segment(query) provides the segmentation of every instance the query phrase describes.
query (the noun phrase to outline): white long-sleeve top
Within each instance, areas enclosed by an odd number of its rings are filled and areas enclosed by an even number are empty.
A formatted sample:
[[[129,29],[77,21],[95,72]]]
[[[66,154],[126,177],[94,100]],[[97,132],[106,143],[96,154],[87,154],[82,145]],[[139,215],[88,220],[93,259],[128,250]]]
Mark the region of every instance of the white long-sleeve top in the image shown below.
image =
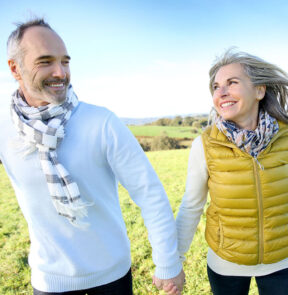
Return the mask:
[[[178,247],[181,259],[185,261],[185,253],[188,251],[202,214],[205,205],[207,200],[208,186],[208,178],[209,178],[201,136],[199,136],[193,141],[189,157],[187,179],[186,184],[186,188],[176,220],[178,236]],[[213,250],[208,248],[207,262],[210,268],[215,272],[222,275],[237,276],[263,276],[283,269],[288,268],[288,258],[276,263],[270,264],[261,264],[248,266],[246,265],[241,265],[227,261],[218,256]]]
[[[107,109],[80,102],[73,112],[65,127],[65,136],[57,151],[59,161],[65,167],[77,184],[83,199],[95,205],[88,207],[88,217],[82,221],[90,223],[89,229],[83,230],[75,227],[64,217],[58,215],[52,203],[45,178],[40,165],[37,151],[23,158],[14,146],[15,140],[18,136],[9,116],[0,118],[0,158],[10,179],[20,206],[28,225],[31,243],[29,258],[32,276],[31,281],[34,288],[47,292],[60,292],[90,288],[114,281],[124,276],[131,266],[130,246],[118,199],[118,180],[127,189],[131,197],[140,208],[152,247],[153,260],[156,266],[155,276],[164,279],[174,277],[179,273],[182,267],[177,248],[177,239],[176,226],[171,208],[163,187],[138,142],[126,126],[112,113]]]

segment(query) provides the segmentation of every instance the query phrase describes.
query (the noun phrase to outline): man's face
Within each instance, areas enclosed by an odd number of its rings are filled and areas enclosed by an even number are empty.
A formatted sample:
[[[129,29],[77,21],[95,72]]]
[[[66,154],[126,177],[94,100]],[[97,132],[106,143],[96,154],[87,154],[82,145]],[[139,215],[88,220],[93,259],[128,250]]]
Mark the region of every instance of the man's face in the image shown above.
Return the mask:
[[[19,78],[18,79],[20,87],[20,92],[25,98],[28,104],[36,107],[50,103],[57,104],[61,104],[66,98],[67,89],[70,82],[70,73],[69,64],[70,58],[67,53],[65,45],[61,38],[54,32],[47,28],[36,26],[30,28],[25,32],[20,44],[24,52],[24,56],[21,65],[18,65]]]

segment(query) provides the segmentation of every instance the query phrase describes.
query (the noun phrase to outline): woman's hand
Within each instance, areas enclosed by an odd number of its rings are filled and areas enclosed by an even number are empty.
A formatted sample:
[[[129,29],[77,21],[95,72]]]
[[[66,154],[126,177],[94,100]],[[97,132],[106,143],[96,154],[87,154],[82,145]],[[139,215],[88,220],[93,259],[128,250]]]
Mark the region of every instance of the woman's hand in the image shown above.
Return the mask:
[[[155,285],[156,286],[158,290],[163,290],[169,295],[181,295],[181,291],[183,290],[183,286],[185,281],[185,274],[183,270],[183,268],[180,273],[175,277],[170,279],[160,279],[154,276],[153,277],[153,285]]]

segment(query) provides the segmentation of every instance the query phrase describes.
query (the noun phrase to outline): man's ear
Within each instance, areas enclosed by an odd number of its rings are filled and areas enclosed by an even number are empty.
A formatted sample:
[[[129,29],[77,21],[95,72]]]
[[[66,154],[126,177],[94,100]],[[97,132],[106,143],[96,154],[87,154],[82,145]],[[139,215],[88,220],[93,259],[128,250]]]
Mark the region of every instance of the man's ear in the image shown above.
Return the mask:
[[[260,85],[256,86],[256,99],[259,101],[263,99],[265,95],[266,91],[266,85]]]
[[[13,76],[16,80],[21,80],[20,67],[18,63],[14,60],[13,59],[9,59],[8,61],[8,65]]]

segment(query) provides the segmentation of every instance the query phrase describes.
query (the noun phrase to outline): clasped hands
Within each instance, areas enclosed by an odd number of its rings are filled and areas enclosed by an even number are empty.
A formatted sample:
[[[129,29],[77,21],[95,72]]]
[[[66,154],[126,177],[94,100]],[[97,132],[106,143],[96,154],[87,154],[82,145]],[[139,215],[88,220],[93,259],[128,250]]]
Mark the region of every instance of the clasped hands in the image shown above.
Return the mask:
[[[175,277],[170,279],[160,279],[154,276],[153,277],[153,285],[155,285],[156,286],[158,290],[163,290],[167,293],[165,294],[174,295],[181,295],[182,289],[183,291],[183,286],[185,282],[185,274],[183,270],[183,268],[180,273]]]

